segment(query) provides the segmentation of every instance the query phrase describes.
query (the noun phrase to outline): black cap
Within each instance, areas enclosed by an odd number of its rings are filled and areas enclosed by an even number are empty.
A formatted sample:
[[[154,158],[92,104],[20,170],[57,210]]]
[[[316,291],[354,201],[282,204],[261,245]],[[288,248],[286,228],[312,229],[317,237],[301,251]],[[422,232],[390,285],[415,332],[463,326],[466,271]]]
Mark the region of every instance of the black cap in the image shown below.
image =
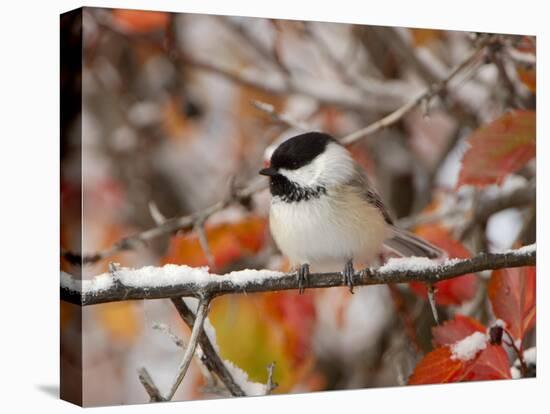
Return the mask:
[[[319,132],[309,132],[291,138],[279,145],[272,155],[271,160],[270,169],[264,169],[260,173],[264,175],[273,175],[267,174],[268,170],[277,170],[281,168],[292,170],[297,169],[309,163],[324,151],[329,142],[337,142],[334,138],[327,134]]]

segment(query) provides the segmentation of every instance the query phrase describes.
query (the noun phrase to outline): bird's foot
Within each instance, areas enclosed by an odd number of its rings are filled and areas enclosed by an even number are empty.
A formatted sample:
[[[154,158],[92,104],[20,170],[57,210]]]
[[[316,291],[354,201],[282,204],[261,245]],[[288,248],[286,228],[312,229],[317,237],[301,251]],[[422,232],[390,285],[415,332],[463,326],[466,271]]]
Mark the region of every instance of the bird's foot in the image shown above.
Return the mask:
[[[353,290],[354,286],[354,280],[355,270],[353,266],[353,262],[351,259],[346,262],[344,269],[342,273],[343,277],[343,281],[345,285],[349,287],[350,293],[354,294]]]
[[[309,264],[305,263],[305,264],[300,265],[297,270],[298,281],[299,287],[299,294],[303,294],[305,290],[309,283],[309,276],[310,272],[309,268]]]

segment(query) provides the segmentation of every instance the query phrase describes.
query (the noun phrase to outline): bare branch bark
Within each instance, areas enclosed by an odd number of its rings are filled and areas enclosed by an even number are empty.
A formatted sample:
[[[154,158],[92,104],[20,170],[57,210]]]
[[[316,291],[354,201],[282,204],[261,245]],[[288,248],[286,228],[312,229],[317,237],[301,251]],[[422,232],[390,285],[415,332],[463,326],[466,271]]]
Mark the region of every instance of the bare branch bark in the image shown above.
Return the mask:
[[[64,279],[61,288],[61,299],[85,306],[102,303],[136,299],[153,299],[187,297],[213,297],[222,295],[299,289],[298,279],[295,273],[280,274],[274,271],[269,277],[251,278],[239,283],[238,271],[231,277],[211,275],[204,282],[198,283],[193,279],[165,286],[127,286],[120,282],[111,284],[109,288],[98,290],[85,290],[80,293],[74,285],[75,281]],[[405,262],[397,267],[390,263],[377,269],[367,268],[355,273],[354,278],[354,286],[362,286],[383,284],[406,283],[416,281],[431,284],[466,274],[486,270],[527,266],[534,266],[536,262],[536,253],[535,244],[524,248],[501,253],[481,253],[469,259],[452,259],[439,263],[435,261],[426,262],[424,266],[408,268]],[[325,273],[311,273],[308,288],[323,288],[344,286],[341,272],[327,272]],[[120,269],[119,272],[139,272],[139,270]]]
[[[255,108],[271,116],[272,119],[276,121],[298,130],[306,131],[310,129],[308,125],[293,119],[287,115],[276,112],[273,106],[267,103],[255,100],[250,103],[255,107]]]
[[[199,345],[203,354],[202,362],[207,367],[209,371],[215,374],[233,396],[245,396],[245,392],[241,388],[234,379],[218,354],[215,348],[206,334],[203,331],[199,337]],[[182,320],[191,328],[195,322],[195,316],[194,314],[185,303],[182,298],[179,297],[175,298],[170,298]]]
[[[500,211],[510,208],[517,208],[529,206],[534,204],[536,197],[536,184],[534,180],[527,183],[524,187],[520,187],[508,192],[503,192],[495,196],[482,196],[481,200],[478,202],[472,215],[471,221],[461,233],[465,236],[473,229],[467,230],[473,223],[485,221],[492,215]],[[470,214],[471,208],[470,203],[463,203],[457,202],[448,209],[441,210],[437,210],[433,212],[423,213],[403,218],[398,220],[399,227],[410,229],[416,226],[435,223],[448,218],[453,218],[457,216]]]
[[[467,224],[460,232],[460,239],[464,239],[470,235],[477,225],[484,225],[493,214],[508,208],[528,206],[535,203],[536,199],[536,184],[535,180],[531,180],[525,187],[521,187],[509,192],[501,194],[499,197],[481,197],[477,203],[471,219]]]
[[[200,299],[197,310],[195,320],[190,338],[181,363],[178,369],[178,373],[170,390],[165,399],[168,401],[172,400],[174,395],[186,374],[196,350],[200,335],[202,334],[210,300],[207,296]]]
[[[424,101],[428,101],[435,96],[443,92],[446,88],[450,81],[469,67],[475,64],[476,61],[481,61],[481,57],[486,47],[490,42],[490,38],[487,38],[463,61],[459,64],[443,79],[432,84],[422,93],[415,99],[407,103],[393,112],[379,120],[345,137],[341,140],[342,144],[347,145],[390,126],[394,124],[400,120],[413,109]]]
[[[154,383],[151,377],[146,368],[143,367],[138,370],[138,377],[141,383],[145,389],[150,398],[150,402],[156,402],[165,401],[165,400],[157,386]]]

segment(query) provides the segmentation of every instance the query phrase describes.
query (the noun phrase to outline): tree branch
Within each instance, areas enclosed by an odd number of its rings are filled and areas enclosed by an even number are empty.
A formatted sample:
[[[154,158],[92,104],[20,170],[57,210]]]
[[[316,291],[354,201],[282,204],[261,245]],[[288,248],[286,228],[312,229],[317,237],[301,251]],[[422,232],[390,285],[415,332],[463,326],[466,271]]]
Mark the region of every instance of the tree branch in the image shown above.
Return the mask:
[[[170,390],[165,399],[168,401],[172,400],[174,395],[185,376],[195,352],[201,334],[202,334],[210,300],[207,296],[199,300],[196,316],[191,335],[181,363],[178,369],[178,373]]]
[[[407,103],[388,115],[362,129],[359,130],[345,137],[341,141],[343,145],[348,145],[368,135],[371,135],[380,130],[388,127],[394,124],[400,120],[413,109],[424,101],[428,101],[435,96],[443,92],[451,81],[459,74],[472,65],[477,61],[481,61],[481,57],[486,47],[490,42],[490,37],[482,41],[478,47],[463,61],[459,64],[443,79],[432,84],[423,92],[413,100]]]
[[[163,235],[169,234],[178,230],[188,230],[193,228],[198,220],[205,220],[213,214],[221,210],[230,204],[250,198],[256,192],[267,188],[267,182],[262,177],[256,177],[240,190],[235,192],[232,196],[218,202],[201,211],[185,216],[168,219],[161,224],[139,233],[122,239],[106,250],[82,257],[76,253],[67,251],[63,252],[64,257],[72,263],[85,265],[102,260],[120,251],[131,250],[146,243],[150,240]],[[361,139],[373,134],[396,123],[412,110],[426,100],[430,99],[444,91],[450,81],[481,58],[483,50],[491,41],[492,37],[487,37],[480,44],[464,61],[452,70],[446,78],[432,85],[417,97],[381,119],[340,139],[342,145],[350,145]]]
[[[151,377],[146,368],[143,367],[138,370],[138,377],[141,383],[150,397],[150,402],[156,402],[165,401],[165,400],[158,388],[154,383]]]
[[[523,207],[529,205],[534,204],[536,200],[536,183],[534,179],[523,186],[510,191],[504,192],[497,197],[493,197],[482,195],[475,206],[473,211],[472,218],[464,227],[460,232],[459,239],[464,239],[470,235],[477,225],[486,223],[491,216],[496,213],[509,208],[518,207]]]
[[[163,267],[146,267],[139,269],[119,268],[116,273],[117,277],[116,281],[111,274],[102,274],[91,280],[81,282],[62,272],[61,299],[85,306],[102,303],[136,299],[153,299],[187,297],[213,297],[228,294],[291,290],[299,289],[296,273],[284,273],[267,270],[246,270],[234,272],[223,276],[210,274],[206,268],[193,268],[186,266],[167,265]],[[379,268],[367,268],[354,274],[354,285],[360,286],[414,282],[435,283],[470,273],[486,270],[515,267],[532,266],[536,265],[536,244],[502,253],[481,253],[469,259],[450,259],[443,262],[439,262],[424,258],[410,258],[390,259],[387,264]],[[341,272],[327,272],[325,273],[311,273],[309,280],[309,288],[323,288],[345,286]]]
[[[519,208],[533,205],[536,199],[536,184],[533,179],[524,186],[516,188],[510,191],[502,191],[495,195],[481,193],[481,198],[475,205],[472,212],[472,201],[464,202],[457,200],[449,207],[431,212],[417,214],[399,219],[397,223],[400,228],[410,229],[422,225],[430,224],[454,217],[472,215],[471,220],[470,218],[461,232],[463,238],[471,231],[470,227],[475,227],[475,223],[487,221],[486,220],[492,215],[508,208]]]
[[[204,331],[203,331],[199,337],[199,345],[203,354],[202,361],[209,371],[215,374],[233,396],[245,396],[246,394],[235,380],[227,368],[218,354],[214,346]],[[195,315],[182,299],[183,298],[178,297],[176,298],[170,298],[182,320],[190,327],[194,326],[195,320]]]

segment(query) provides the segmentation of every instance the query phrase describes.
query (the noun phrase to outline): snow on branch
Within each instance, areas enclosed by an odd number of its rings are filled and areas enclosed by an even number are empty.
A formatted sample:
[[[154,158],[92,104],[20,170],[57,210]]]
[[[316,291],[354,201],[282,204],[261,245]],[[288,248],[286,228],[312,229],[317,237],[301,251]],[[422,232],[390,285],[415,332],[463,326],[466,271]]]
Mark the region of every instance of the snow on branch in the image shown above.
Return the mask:
[[[101,274],[90,280],[78,281],[66,273],[61,273],[61,299],[85,306],[89,305],[127,300],[172,298],[183,297],[210,298],[226,294],[261,292],[299,289],[296,273],[285,273],[269,270],[247,270],[237,271],[224,275],[210,274],[207,267],[195,268],[183,265],[167,265],[160,267],[147,266],[139,269],[117,268],[116,272]],[[416,281],[432,284],[469,273],[495,269],[536,265],[536,243],[522,248],[500,253],[481,253],[474,257],[466,259],[450,259],[439,261],[422,258],[392,258],[384,266],[377,268],[367,268],[357,272],[354,277],[354,285],[359,286],[401,283]],[[309,288],[323,288],[344,286],[342,274],[338,271],[337,272],[311,273],[309,280]]]

